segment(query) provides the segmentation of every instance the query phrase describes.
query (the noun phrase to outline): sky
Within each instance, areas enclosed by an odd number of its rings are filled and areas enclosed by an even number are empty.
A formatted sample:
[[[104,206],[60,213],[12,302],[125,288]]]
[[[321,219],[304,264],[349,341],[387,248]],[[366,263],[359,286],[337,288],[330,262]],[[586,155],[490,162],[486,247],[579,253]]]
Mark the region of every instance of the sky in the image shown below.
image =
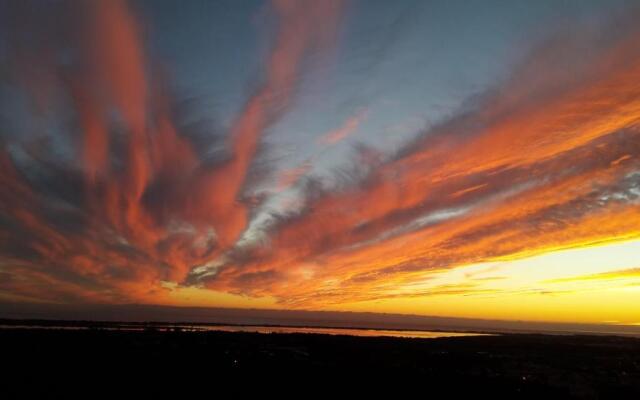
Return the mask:
[[[640,119],[640,29],[634,22],[640,14],[640,3],[632,1],[385,1],[367,0],[179,1],[175,0],[31,1],[1,0],[0,13],[0,301],[48,304],[138,304],[392,313],[452,317],[625,325],[640,325]]]

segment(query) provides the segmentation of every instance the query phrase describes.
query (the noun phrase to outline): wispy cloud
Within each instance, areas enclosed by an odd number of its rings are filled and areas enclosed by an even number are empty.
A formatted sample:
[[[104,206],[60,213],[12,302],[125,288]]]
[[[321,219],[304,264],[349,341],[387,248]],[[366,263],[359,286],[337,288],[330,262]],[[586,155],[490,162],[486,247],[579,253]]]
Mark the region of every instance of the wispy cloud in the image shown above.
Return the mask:
[[[310,160],[308,160],[297,167],[281,171],[278,180],[277,185],[277,189],[281,191],[286,189],[292,186],[296,183],[306,174],[312,169],[312,164]]]
[[[615,271],[599,273],[595,274],[583,275],[563,278],[553,279],[546,282],[548,283],[566,283],[571,282],[594,281],[602,281],[622,279],[635,278],[640,279],[640,268],[634,268],[630,269],[627,269]]]
[[[336,129],[323,134],[318,140],[319,144],[330,145],[335,144],[345,139],[349,136],[355,133],[367,117],[368,111],[366,108],[361,108],[353,115],[346,119],[342,125]]]

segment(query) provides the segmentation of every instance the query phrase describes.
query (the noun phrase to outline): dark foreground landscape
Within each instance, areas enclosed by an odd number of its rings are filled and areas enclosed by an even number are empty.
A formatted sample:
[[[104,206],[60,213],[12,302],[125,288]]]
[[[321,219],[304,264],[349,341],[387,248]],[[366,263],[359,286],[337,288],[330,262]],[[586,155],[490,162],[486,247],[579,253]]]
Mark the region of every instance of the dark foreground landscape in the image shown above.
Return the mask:
[[[310,395],[377,392],[381,388],[424,398],[450,394],[516,396],[520,398],[640,398],[640,339],[612,336],[516,334],[427,339],[360,337],[308,334],[277,334],[143,330],[69,329],[34,329],[14,327],[0,330],[0,351],[4,371],[0,376],[3,392],[11,398],[62,398],[112,395],[125,398],[135,394],[147,397],[172,394],[181,399],[193,394],[206,398],[236,398],[252,393],[305,396]]]

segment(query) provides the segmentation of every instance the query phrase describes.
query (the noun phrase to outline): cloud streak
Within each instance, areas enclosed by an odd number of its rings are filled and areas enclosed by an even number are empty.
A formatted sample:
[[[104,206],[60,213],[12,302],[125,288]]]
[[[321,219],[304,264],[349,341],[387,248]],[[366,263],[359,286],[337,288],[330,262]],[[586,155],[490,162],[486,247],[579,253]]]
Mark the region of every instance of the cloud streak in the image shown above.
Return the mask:
[[[322,135],[318,140],[320,144],[331,145],[338,143],[356,132],[362,123],[366,119],[368,111],[364,108],[358,110],[355,114],[351,116],[338,128]]]

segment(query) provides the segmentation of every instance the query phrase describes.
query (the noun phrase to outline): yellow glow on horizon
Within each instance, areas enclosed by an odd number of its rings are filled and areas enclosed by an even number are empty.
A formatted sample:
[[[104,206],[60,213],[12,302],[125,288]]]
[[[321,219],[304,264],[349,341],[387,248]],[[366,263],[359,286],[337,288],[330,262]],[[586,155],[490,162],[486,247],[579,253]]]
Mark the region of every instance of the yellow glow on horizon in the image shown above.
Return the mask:
[[[243,308],[272,309],[279,308],[274,298],[270,297],[251,297],[227,293],[194,287],[177,287],[174,289],[169,290],[163,303],[166,305],[185,306],[211,307],[232,308]]]
[[[326,308],[328,310],[394,313],[469,318],[611,324],[640,324],[640,239],[593,247],[587,247],[551,252],[531,257],[508,261],[499,261],[470,265],[437,272],[425,273],[423,281],[398,288],[398,297],[342,304]],[[168,303],[175,305],[281,309],[286,308],[271,297],[251,297],[231,294],[192,287],[178,287],[170,290],[166,299]]]
[[[640,240],[552,252],[527,258],[470,265],[426,274],[420,283],[399,288],[396,298],[368,301],[338,306],[340,310],[386,312],[442,316],[518,320],[597,323],[637,324],[640,319],[640,272],[634,273],[640,266]]]

